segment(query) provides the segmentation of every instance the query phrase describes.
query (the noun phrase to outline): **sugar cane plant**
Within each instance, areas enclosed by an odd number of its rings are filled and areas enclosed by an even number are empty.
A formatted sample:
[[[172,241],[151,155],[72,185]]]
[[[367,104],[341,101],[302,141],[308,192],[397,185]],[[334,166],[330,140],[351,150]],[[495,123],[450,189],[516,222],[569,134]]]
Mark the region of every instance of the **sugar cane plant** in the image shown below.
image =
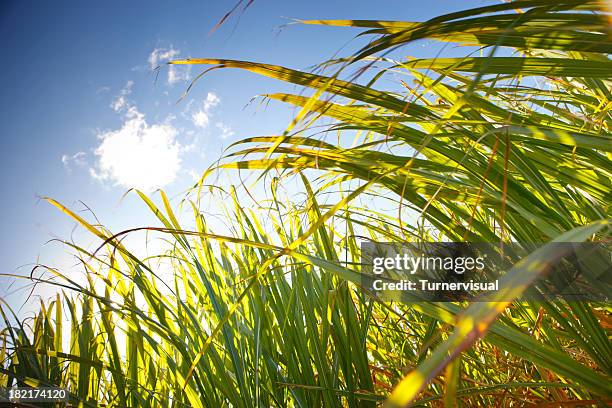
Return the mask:
[[[389,241],[472,241],[501,242],[604,241],[609,239],[611,190],[612,30],[604,3],[591,0],[520,0],[438,16],[428,21],[308,20],[301,24],[353,27],[370,40],[355,54],[324,62],[311,72],[257,62],[207,58],[171,61],[175,64],[206,65],[197,81],[207,81],[220,68],[238,68],[299,86],[298,93],[270,93],[263,97],[297,106],[295,118],[282,135],[251,135],[230,147],[222,161],[208,170],[181,205],[193,214],[191,225],[183,226],[163,191],[157,200],[135,191],[160,224],[115,233],[48,199],[101,241],[94,250],[66,241],[81,261],[87,282],[81,282],[52,267],[43,266],[59,290],[56,298],[43,303],[34,320],[16,322],[7,306],[1,308],[5,323],[0,339],[1,385],[55,385],[69,388],[71,403],[87,406],[213,407],[533,406],[546,402],[563,406],[603,406],[612,401],[612,356],[610,303],[601,302],[533,302],[498,299],[485,303],[386,303],[360,290],[360,238]],[[512,267],[508,273],[520,294],[542,271],[551,251],[546,245]],[[405,46],[420,40],[465,45],[463,57],[422,59],[404,56]],[[222,171],[259,174],[258,189],[268,194],[254,204],[243,186],[211,185],[211,174]],[[131,253],[123,238],[144,233],[164,237],[168,250],[144,260]],[[229,228],[222,233],[212,230],[200,203],[217,199]],[[392,212],[375,208],[382,201]],[[160,271],[159,260],[170,266]]]

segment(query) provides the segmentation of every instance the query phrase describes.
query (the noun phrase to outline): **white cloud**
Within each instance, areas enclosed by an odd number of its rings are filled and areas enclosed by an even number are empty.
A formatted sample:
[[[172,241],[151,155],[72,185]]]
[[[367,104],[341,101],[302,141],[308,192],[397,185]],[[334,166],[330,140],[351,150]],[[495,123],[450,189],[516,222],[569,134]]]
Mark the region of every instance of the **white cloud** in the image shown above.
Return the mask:
[[[110,106],[114,111],[119,112],[128,106],[128,104],[127,99],[123,96],[118,96],[111,104]]]
[[[192,121],[194,125],[199,127],[204,128],[208,127],[210,120],[211,110],[220,103],[220,99],[214,92],[209,92],[202,103],[202,107],[192,114]]]
[[[64,166],[68,173],[72,173],[72,166],[75,165],[83,168],[87,164],[85,158],[87,153],[80,151],[72,155],[66,154],[62,155],[61,160]]]
[[[125,83],[127,84],[121,90],[119,94],[112,102],[110,106],[114,111],[119,112],[124,109],[129,107],[129,102],[128,104],[127,96],[131,94],[134,82],[130,80]]]
[[[189,80],[191,76],[190,73],[190,67],[184,66],[170,65],[168,69],[167,76],[167,80],[170,85],[173,85],[178,82],[184,82]]]
[[[231,128],[231,127],[221,122],[219,122],[215,125],[220,132],[220,138],[225,139],[234,135],[234,131]]]
[[[110,181],[117,185],[129,188],[133,187],[149,192],[169,184],[175,180],[181,166],[180,151],[181,147],[176,138],[178,132],[173,126],[166,124],[157,124],[149,125],[142,114],[136,111],[137,115],[128,118],[119,130],[109,131],[100,135],[101,144],[94,150],[98,160],[96,168],[91,169],[92,176],[103,181]]]
[[[176,58],[180,55],[180,51],[171,47],[169,48],[157,48],[152,51],[148,58],[149,66],[151,70],[155,69],[163,63]],[[178,82],[190,80],[190,67],[186,66],[181,66],[169,65],[167,71],[167,80],[168,84],[172,85]]]
[[[188,170],[188,174],[192,179],[194,181],[199,181],[202,176],[202,174],[193,169],[189,169],[191,170]]]
[[[187,109],[192,111],[191,116],[192,123],[197,127],[204,129],[210,127],[213,108],[220,104],[221,100],[214,92],[208,92],[205,99],[201,103],[200,107],[193,112],[191,103]],[[214,125],[218,132],[220,138],[225,139],[235,134],[231,127],[222,122],[216,122]]]
[[[199,127],[207,127],[209,120],[208,114],[205,111],[201,110],[193,114],[193,124]]]
[[[132,83],[128,84],[110,106],[118,112],[124,112],[124,121],[120,129],[103,132],[99,135],[100,143],[95,150],[97,161],[95,167],[90,169],[90,173],[94,178],[128,188],[134,187],[144,191],[149,192],[167,185],[174,181],[181,168],[181,145],[177,140],[178,131],[169,121],[150,125],[146,121],[145,115],[138,111],[137,107],[129,103],[125,97],[131,92]]]
[[[180,54],[180,51],[175,49],[171,46],[169,49],[161,48],[157,48],[153,50],[149,56],[148,60],[150,69],[154,69],[158,67],[161,63],[166,62],[176,57]]]

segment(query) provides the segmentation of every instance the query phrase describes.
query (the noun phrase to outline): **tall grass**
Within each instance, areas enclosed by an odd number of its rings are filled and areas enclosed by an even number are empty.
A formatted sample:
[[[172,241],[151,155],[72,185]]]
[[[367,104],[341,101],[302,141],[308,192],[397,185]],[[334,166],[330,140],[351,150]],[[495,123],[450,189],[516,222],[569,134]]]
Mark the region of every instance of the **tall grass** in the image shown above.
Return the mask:
[[[610,28],[598,2],[526,0],[452,13],[423,23],[361,20],[306,21],[302,23],[357,27],[373,39],[353,56],[323,63],[317,73],[253,62],[213,59],[181,60],[174,64],[212,64],[214,68],[240,68],[312,89],[311,94],[270,94],[265,97],[298,106],[298,113],[284,134],[246,138],[232,147],[222,164],[206,173],[184,204],[193,211],[192,225],[184,229],[164,193],[160,194],[161,209],[150,197],[138,193],[161,225],[115,234],[91,223],[55,201],[48,200],[101,240],[96,252],[66,242],[81,257],[88,281],[85,285],[51,268],[64,292],[45,304],[32,323],[14,324],[3,307],[6,324],[1,348],[3,384],[54,384],[70,388],[72,401],[94,406],[302,406],[401,406],[414,405],[521,406],[542,403],[601,405],[612,399],[612,357],[610,304],[590,302],[507,302],[508,298],[489,303],[383,303],[360,290],[359,239],[549,242],[609,239],[611,154]],[[207,186],[208,174],[225,169],[262,171],[270,197],[256,205],[238,198],[237,190]],[[399,59],[401,46],[424,39],[467,45],[465,58]],[[158,257],[171,267],[162,272],[153,259],[138,259],[123,243],[124,236],[145,233],[163,235],[170,247]],[[508,275],[518,296],[541,271],[550,249],[545,246],[514,266]],[[231,233],[216,235],[197,204],[214,196],[224,201]],[[358,202],[370,194],[389,198],[396,206],[393,215]],[[299,175],[304,202],[279,192],[289,175]],[[315,186],[308,181],[313,174],[324,176]],[[334,120],[321,132],[322,118]]]

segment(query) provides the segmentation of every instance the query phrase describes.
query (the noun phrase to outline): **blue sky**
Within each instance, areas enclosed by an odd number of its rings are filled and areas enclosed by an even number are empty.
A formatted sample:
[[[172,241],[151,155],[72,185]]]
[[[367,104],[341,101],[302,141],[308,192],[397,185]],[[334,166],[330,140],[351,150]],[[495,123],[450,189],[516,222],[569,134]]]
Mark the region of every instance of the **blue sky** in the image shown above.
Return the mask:
[[[170,58],[195,57],[220,57],[260,61],[304,69],[327,58],[346,45],[345,52],[355,49],[360,42],[350,42],[359,31],[343,28],[295,25],[278,29],[292,18],[331,18],[421,20],[449,11],[486,4],[482,1],[281,1],[256,0],[245,13],[233,17],[211,36],[210,31],[220,17],[234,5],[234,1],[116,1],[94,2],[72,1],[3,1],[0,6],[0,41],[3,59],[0,69],[3,86],[0,96],[1,190],[0,271],[4,273],[28,273],[35,261],[53,264],[67,261],[64,247],[44,244],[53,237],[70,238],[75,223],[38,197],[48,195],[74,209],[85,210],[84,202],[105,225],[115,230],[150,224],[152,220],[136,197],[120,198],[132,184],[149,191],[161,186],[175,198],[191,184],[194,176],[208,167],[229,143],[253,135],[274,134],[285,129],[293,110],[279,104],[263,109],[246,105],[253,96],[266,92],[290,90],[289,85],[236,70],[211,73],[198,83],[185,100],[177,101],[198,69],[161,70],[157,78],[150,68]],[[0,279],[0,296],[15,300],[16,295]],[[426,46],[413,52],[427,57],[432,51]]]

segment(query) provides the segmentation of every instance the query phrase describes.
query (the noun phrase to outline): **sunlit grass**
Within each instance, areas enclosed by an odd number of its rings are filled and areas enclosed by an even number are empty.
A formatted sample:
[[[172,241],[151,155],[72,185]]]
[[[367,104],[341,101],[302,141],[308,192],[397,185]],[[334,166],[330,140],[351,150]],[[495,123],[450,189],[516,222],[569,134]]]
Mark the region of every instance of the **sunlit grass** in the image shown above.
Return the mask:
[[[81,258],[89,281],[84,285],[57,271],[65,294],[43,305],[36,319],[23,328],[7,317],[2,346],[2,383],[53,384],[70,388],[73,400],[87,405],[204,407],[331,406],[421,405],[512,406],[581,400],[584,405],[602,405],[612,399],[612,356],[610,304],[582,302],[540,302],[440,303],[384,303],[359,290],[359,239],[549,242],[609,239],[612,165],[610,28],[596,1],[518,1],[442,16],[424,23],[340,20],[304,23],[361,27],[374,39],[352,57],[323,63],[324,75],[261,63],[213,59],[173,61],[182,64],[211,64],[216,67],[243,69],[312,89],[313,95],[271,93],[265,97],[298,106],[298,113],[285,134],[248,138],[233,146],[219,166],[208,170],[183,205],[193,212],[189,228],[181,226],[167,197],[139,196],[159,220],[159,225],[114,235],[54,201],[49,200],[101,240],[97,252],[68,243]],[[265,171],[260,183],[272,195],[255,206],[244,190],[209,188],[211,172],[236,171]],[[424,38],[468,45],[466,58],[415,59],[400,57],[394,48]],[[161,275],[152,262],[133,256],[121,239],[146,232],[168,240],[168,250],[161,255],[173,273]],[[550,257],[545,246],[510,271],[515,298],[543,269],[538,261]],[[231,232],[216,235],[198,204],[214,196],[223,202]],[[278,191],[288,177],[301,174],[324,176],[315,184],[298,177],[306,202]],[[358,204],[367,193],[393,197],[398,207],[392,214]],[[323,116],[334,121],[322,134],[317,126]],[[482,57],[468,56],[474,46],[483,46]],[[381,79],[391,77],[395,86],[384,90]],[[321,196],[333,201],[322,206]]]

